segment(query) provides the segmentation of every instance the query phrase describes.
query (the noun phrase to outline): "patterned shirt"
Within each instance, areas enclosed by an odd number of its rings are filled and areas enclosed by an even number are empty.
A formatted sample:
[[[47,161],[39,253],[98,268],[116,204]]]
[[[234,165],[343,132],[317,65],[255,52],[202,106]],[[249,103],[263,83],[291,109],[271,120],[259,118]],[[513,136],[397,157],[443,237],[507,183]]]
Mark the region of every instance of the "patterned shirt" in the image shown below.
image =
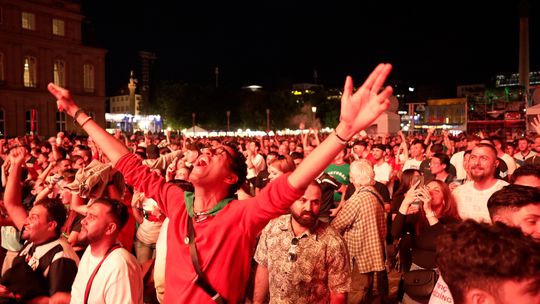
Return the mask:
[[[347,248],[344,241],[335,229],[323,223],[319,223],[313,232],[306,231],[301,236],[295,237],[291,224],[291,215],[284,215],[271,221],[262,232],[254,258],[259,264],[268,268],[270,299],[270,303],[330,303],[330,292],[337,293],[348,293],[350,282],[350,270],[347,262],[348,258]],[[291,251],[295,253],[295,260],[289,259]],[[297,245],[293,247],[292,243],[297,238]]]
[[[331,225],[343,234],[350,256],[350,264],[352,269],[354,259],[360,273],[365,273],[385,270],[385,252],[386,218],[383,207],[376,197],[366,189],[376,193],[375,187],[369,186],[365,186],[359,188],[346,202],[345,200],[343,207],[331,223]]]

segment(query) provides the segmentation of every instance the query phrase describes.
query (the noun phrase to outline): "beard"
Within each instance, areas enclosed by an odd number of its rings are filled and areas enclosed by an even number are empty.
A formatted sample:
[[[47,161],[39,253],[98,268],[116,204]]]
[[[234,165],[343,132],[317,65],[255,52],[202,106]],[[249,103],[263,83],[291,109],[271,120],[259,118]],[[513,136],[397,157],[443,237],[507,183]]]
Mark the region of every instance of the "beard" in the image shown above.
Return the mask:
[[[299,223],[300,225],[304,227],[309,228],[313,227],[316,223],[318,219],[318,215],[314,213],[311,211],[303,211],[299,214],[296,213],[291,211],[291,214],[295,221]]]
[[[493,176],[493,173],[491,174],[484,169],[480,167],[474,167],[470,169],[470,174],[473,181],[478,182],[490,177],[491,176]],[[476,169],[481,169],[476,171],[475,172]]]

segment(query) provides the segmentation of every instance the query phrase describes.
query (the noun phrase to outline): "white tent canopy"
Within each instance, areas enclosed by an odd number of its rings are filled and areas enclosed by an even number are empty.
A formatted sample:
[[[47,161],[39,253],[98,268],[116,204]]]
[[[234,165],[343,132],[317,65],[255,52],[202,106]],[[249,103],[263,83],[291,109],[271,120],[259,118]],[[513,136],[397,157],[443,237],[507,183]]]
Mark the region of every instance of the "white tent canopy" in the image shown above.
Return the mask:
[[[208,130],[206,130],[196,125],[193,127],[184,129],[181,131],[189,136],[208,136],[209,133]]]

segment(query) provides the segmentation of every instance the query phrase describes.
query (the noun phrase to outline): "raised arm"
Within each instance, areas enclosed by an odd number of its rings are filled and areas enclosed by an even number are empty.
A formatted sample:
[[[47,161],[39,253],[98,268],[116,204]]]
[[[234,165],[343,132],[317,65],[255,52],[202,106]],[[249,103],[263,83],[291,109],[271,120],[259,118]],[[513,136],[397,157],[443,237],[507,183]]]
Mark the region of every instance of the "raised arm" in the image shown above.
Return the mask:
[[[26,155],[26,149],[23,147],[18,147],[11,150],[10,154],[11,164],[11,168],[8,179],[4,197],[4,204],[9,216],[12,220],[16,228],[20,231],[24,225],[28,214],[22,203],[22,194],[21,177],[23,169],[22,165],[24,164]]]
[[[362,86],[355,92],[353,92],[353,82],[351,77],[347,76],[341,100],[341,108],[340,121],[333,134],[328,137],[306,158],[288,178],[290,184],[297,189],[303,189],[319,175],[328,165],[332,161],[339,151],[342,151],[348,140],[352,138],[354,134],[370,126],[375,119],[389,107],[389,98],[392,93],[392,88],[388,86],[382,89],[383,85],[389,74],[392,68],[390,64],[379,64],[369,76]]]
[[[111,161],[113,165],[124,155],[130,153],[127,147],[125,146],[102,128],[86,113],[80,109],[74,100],[69,91],[53,83],[49,83],[48,88],[51,94],[53,94],[57,100],[57,106],[59,111],[65,111],[69,116],[74,117],[76,121],[88,134],[101,149]]]

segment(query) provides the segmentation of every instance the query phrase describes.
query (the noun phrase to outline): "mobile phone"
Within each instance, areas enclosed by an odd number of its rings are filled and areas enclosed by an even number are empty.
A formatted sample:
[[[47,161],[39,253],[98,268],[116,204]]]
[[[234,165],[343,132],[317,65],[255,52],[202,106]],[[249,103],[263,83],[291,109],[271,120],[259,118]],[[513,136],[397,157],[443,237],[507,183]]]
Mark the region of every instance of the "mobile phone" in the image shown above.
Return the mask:
[[[420,175],[414,175],[411,182],[411,187],[418,183],[418,185],[416,185],[415,189],[419,189],[424,186],[424,176]],[[419,205],[422,201],[419,199],[415,199],[412,203],[412,205]]]

